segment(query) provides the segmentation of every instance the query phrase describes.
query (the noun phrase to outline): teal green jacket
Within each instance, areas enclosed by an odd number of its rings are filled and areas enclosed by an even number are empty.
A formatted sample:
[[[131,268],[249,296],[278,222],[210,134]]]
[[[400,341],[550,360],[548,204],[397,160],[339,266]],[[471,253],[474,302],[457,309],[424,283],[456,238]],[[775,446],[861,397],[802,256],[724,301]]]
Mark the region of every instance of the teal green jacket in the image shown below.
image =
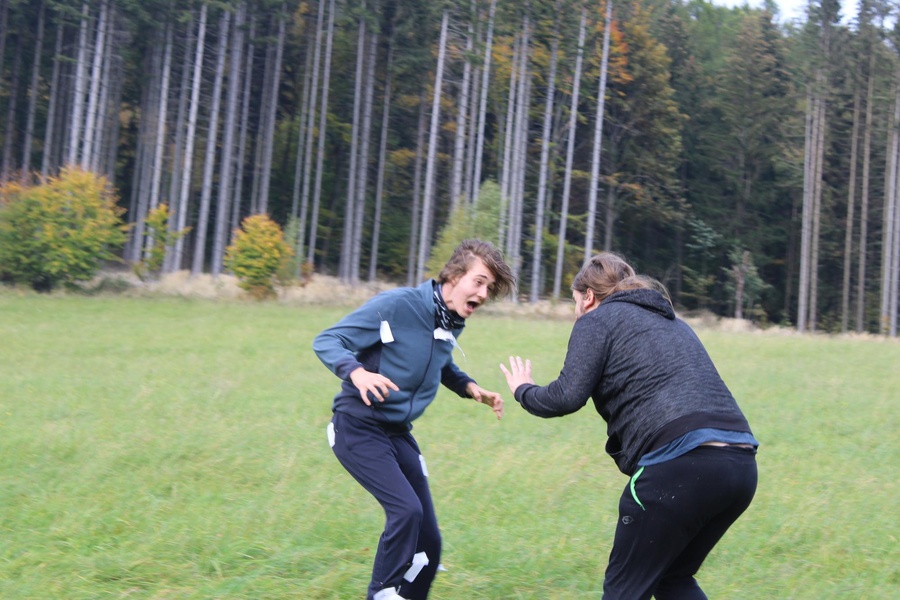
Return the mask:
[[[456,366],[452,356],[454,339],[436,339],[435,310],[432,279],[414,288],[399,288],[379,294],[318,335],[313,342],[313,349],[318,357],[342,382],[341,389],[333,399],[332,410],[348,413],[366,421],[404,427],[411,430],[411,422],[420,416],[435,397],[441,383],[462,397],[466,397],[466,386],[473,380]],[[395,383],[400,391],[392,390],[383,403],[370,396],[371,406],[365,406],[358,390],[349,380],[350,373],[361,366],[369,371],[380,373]],[[452,331],[454,338],[458,338],[462,331],[461,327]]]

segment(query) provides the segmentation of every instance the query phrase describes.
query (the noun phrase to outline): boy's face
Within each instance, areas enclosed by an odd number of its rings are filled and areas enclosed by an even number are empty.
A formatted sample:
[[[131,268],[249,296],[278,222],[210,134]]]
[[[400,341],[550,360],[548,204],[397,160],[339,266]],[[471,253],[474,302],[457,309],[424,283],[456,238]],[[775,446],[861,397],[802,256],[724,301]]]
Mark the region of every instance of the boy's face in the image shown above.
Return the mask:
[[[480,258],[476,258],[472,263],[467,272],[455,281],[445,282],[442,287],[442,293],[447,307],[465,319],[472,315],[476,309],[484,303],[489,296],[489,291],[497,279]]]

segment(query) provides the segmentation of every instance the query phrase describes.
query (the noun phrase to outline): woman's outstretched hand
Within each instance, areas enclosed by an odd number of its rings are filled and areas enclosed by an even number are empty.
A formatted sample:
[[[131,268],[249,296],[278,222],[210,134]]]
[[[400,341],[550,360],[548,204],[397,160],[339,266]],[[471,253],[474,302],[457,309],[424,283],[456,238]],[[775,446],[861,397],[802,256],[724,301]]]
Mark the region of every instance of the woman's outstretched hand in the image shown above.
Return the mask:
[[[530,360],[524,360],[518,356],[510,356],[509,361],[510,365],[508,369],[504,364],[500,363],[500,369],[505,376],[510,390],[514,394],[517,388],[524,384],[534,384],[535,382],[532,377],[532,366]]]

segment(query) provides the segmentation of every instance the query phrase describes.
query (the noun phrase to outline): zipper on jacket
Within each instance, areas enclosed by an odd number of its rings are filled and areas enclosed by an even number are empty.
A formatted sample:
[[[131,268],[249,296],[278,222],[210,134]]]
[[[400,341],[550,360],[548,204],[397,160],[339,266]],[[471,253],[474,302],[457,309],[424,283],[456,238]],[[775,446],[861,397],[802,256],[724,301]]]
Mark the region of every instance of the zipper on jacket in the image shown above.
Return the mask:
[[[427,363],[423,377],[420,382],[413,391],[409,398],[409,402],[408,411],[406,417],[406,421],[409,422],[413,409],[414,399],[424,381],[427,376],[430,365],[433,360],[435,344],[435,341],[432,335],[431,347],[429,359]]]

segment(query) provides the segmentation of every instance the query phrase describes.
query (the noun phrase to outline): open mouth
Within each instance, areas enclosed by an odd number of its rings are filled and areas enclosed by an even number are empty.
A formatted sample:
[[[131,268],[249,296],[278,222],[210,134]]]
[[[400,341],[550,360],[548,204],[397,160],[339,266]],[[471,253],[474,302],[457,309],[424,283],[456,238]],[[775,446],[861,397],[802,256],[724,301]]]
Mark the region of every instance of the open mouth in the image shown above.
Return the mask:
[[[479,305],[480,304],[474,301],[469,301],[468,300],[467,305],[470,311],[473,311],[477,309]]]

